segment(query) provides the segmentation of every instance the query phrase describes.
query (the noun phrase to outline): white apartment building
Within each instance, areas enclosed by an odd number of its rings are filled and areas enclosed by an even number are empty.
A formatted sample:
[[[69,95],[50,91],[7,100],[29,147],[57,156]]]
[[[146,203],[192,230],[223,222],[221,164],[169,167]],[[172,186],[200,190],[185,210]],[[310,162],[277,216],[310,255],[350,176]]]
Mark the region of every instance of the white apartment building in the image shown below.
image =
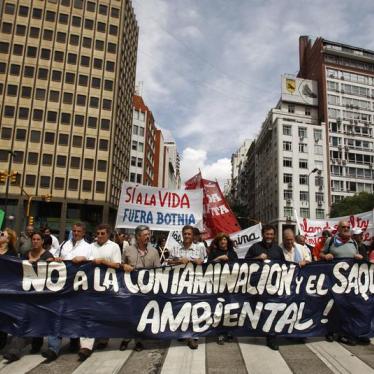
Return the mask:
[[[295,226],[295,210],[299,217],[324,218],[328,212],[328,192],[325,124],[318,121],[318,97],[317,82],[309,80],[301,79],[286,74],[282,79],[282,96],[277,106],[269,112],[256,142],[255,153],[256,172],[255,177],[255,218],[264,223],[270,223],[276,225],[280,234],[286,226]]]

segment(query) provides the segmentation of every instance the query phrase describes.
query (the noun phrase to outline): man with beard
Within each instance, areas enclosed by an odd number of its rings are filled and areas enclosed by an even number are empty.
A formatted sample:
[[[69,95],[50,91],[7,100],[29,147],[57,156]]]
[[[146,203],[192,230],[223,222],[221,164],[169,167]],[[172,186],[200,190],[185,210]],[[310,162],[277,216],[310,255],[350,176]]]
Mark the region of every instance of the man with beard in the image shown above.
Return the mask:
[[[246,254],[245,259],[248,260],[272,260],[285,261],[284,253],[281,247],[277,244],[275,240],[276,234],[276,230],[274,226],[267,224],[262,227],[262,241],[257,243],[250,247]],[[267,346],[273,350],[278,350],[279,346],[275,335],[267,335]]]
[[[135,233],[135,245],[131,245],[124,249],[123,256],[123,268],[125,272],[130,272],[134,270],[152,268],[161,266],[160,263],[160,259],[158,251],[150,245],[150,230],[148,226],[144,225],[136,226]],[[144,346],[141,340],[135,338],[135,350],[140,351],[144,349]],[[125,350],[130,342],[130,339],[123,339],[120,346],[120,350]]]

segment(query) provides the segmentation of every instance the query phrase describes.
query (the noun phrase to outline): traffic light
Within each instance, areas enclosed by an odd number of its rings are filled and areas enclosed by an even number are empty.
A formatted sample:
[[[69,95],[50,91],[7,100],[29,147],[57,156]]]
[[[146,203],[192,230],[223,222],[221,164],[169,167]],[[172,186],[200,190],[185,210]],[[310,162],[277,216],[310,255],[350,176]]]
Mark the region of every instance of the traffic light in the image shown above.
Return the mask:
[[[28,219],[28,225],[33,225],[34,223],[34,217],[33,216],[29,216]]]
[[[13,184],[17,182],[17,180],[18,172],[12,172],[12,174],[10,176],[10,182]]]
[[[52,195],[48,194],[46,195],[42,195],[42,199],[46,202],[50,202],[52,198]]]
[[[5,183],[7,179],[7,173],[5,172],[0,172],[0,183]]]

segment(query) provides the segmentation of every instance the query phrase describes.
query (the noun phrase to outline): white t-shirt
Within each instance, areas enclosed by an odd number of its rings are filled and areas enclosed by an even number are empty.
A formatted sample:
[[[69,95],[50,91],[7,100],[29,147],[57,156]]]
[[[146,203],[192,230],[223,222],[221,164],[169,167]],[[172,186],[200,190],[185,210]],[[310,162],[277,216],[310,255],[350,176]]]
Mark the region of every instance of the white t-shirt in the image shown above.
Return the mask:
[[[49,250],[49,251],[54,257],[58,257],[60,245],[58,240],[54,235],[50,234],[50,236],[52,240],[52,244],[50,249]]]
[[[170,258],[176,257],[177,258],[182,258],[182,257],[186,258],[191,261],[191,260],[198,259],[204,259],[206,256],[206,249],[204,244],[200,242],[196,243],[192,243],[192,244],[189,248],[185,248],[182,243],[181,247],[176,248],[172,248],[170,251]]]
[[[91,256],[91,253],[92,249],[90,244],[88,243],[83,239],[82,239],[78,241],[74,245],[72,240],[69,240],[62,244],[62,248],[61,250],[60,257],[64,259],[65,260],[71,260],[75,257],[80,256],[86,257],[88,260]]]
[[[90,244],[91,248],[91,255],[90,260],[97,259],[104,259],[111,262],[117,263],[121,263],[121,254],[120,247],[114,242],[110,240],[107,241],[107,242],[100,246],[97,242]]]
[[[295,262],[297,262],[303,260],[312,262],[312,260],[310,252],[307,248],[296,243],[294,243],[294,245],[291,251],[286,250],[283,244],[282,242],[281,246],[282,247],[285,258],[286,261]],[[297,254],[295,253],[298,252]]]

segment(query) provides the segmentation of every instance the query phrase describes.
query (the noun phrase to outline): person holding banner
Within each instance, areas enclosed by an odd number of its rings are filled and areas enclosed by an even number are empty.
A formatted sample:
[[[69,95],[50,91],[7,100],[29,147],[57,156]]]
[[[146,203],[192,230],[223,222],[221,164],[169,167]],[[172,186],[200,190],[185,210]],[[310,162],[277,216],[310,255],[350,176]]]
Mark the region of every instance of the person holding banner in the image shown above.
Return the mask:
[[[124,250],[123,255],[123,268],[125,272],[131,272],[137,269],[160,267],[160,259],[158,251],[150,245],[150,230],[148,226],[144,225],[140,225],[135,228],[135,245],[131,245]],[[142,351],[144,348],[143,342],[139,339],[135,339],[135,351]],[[121,351],[126,350],[131,339],[124,338],[121,343],[120,348]]]
[[[266,224],[262,228],[261,232],[262,234],[262,241],[256,243],[250,247],[246,254],[245,259],[248,260],[259,260],[263,261],[268,260],[272,260],[285,261],[285,259],[282,248],[276,243],[276,230],[274,226]],[[279,346],[277,340],[276,335],[267,335],[267,346],[273,350],[279,350]]]
[[[320,239],[319,237],[317,243],[315,246],[312,251],[313,260],[315,261],[319,261],[320,259],[320,254],[324,247],[326,241],[331,235],[330,231],[326,230],[323,230]]]
[[[22,350],[31,343],[31,353],[38,353],[43,345],[43,337],[38,337],[28,338],[16,336],[13,336],[6,353],[3,354],[4,359],[8,361],[8,363],[19,360],[22,354]],[[53,260],[53,255],[48,251],[43,248],[43,242],[44,240],[42,232],[34,232],[31,237],[32,248],[21,257],[26,260],[27,260],[31,263],[36,263],[40,261],[44,261]]]
[[[9,228],[6,228],[2,231],[0,231],[0,256],[4,256],[4,255],[13,257],[17,257],[16,244],[17,237],[15,232]],[[7,333],[0,331],[0,349],[4,348],[6,344],[7,340]]]
[[[89,260],[92,260],[94,265],[103,265],[112,268],[119,269],[121,265],[121,253],[119,245],[109,239],[111,235],[111,229],[109,225],[105,224],[99,224],[96,229],[96,235],[97,241],[91,244],[91,252]],[[80,361],[85,361],[92,354],[95,341],[95,338],[80,338],[80,345],[81,347],[78,353]],[[109,338],[101,338],[96,340],[96,349],[104,349],[108,344]]]
[[[171,249],[170,253],[170,257],[168,263],[171,265],[186,265],[190,262],[199,265],[203,264],[204,260],[206,256],[206,249],[203,243],[200,242],[196,243],[193,242],[194,230],[193,226],[185,225],[182,229],[182,235],[183,241],[181,246],[176,248]],[[198,349],[198,338],[190,338],[186,341],[190,349]]]
[[[291,229],[285,229],[283,232],[283,240],[281,244],[281,248],[283,249],[284,256],[286,261],[298,263],[300,267],[304,266],[312,261],[311,255],[308,249],[301,245],[295,242],[295,232]]]

